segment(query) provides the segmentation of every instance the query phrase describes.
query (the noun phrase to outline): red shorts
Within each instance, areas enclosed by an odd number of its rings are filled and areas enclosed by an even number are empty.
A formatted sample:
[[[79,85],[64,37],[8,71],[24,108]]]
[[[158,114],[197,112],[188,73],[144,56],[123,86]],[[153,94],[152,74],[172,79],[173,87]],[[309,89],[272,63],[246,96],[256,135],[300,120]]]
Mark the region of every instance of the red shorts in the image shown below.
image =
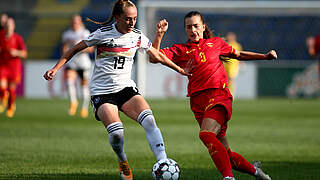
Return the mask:
[[[19,84],[21,81],[21,61],[19,60],[20,61],[16,61],[5,64],[0,64],[0,79],[5,79],[9,82],[16,82],[14,83]]]
[[[202,120],[205,118],[209,118],[214,119],[221,125],[221,130],[217,136],[218,137],[223,137],[226,135],[227,125],[228,120],[231,118],[232,112],[232,100],[233,100],[232,96],[230,92],[227,88],[223,89],[208,89],[200,92],[190,97],[190,105],[195,117],[201,127]],[[219,108],[219,107],[223,107],[224,108]]]

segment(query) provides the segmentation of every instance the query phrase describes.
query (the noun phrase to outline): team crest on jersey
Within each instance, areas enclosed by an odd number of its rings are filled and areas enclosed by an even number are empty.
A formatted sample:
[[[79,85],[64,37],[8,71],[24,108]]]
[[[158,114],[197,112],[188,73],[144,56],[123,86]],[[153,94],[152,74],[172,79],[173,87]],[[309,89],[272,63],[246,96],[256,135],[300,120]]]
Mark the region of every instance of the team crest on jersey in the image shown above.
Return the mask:
[[[100,97],[96,97],[95,96],[94,101],[95,104],[99,103],[100,99]]]
[[[213,47],[213,43],[207,43],[207,46],[212,47]]]

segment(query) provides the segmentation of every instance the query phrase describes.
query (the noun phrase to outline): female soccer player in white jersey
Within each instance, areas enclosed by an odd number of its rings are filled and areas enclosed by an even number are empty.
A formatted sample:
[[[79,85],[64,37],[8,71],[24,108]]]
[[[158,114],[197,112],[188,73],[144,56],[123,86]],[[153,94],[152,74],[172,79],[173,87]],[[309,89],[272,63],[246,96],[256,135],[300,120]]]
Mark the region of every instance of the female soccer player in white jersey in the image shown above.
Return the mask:
[[[52,69],[48,70],[44,75],[45,80],[52,80],[58,70],[79,51],[91,46],[95,46],[95,66],[90,85],[91,97],[92,106],[95,112],[96,119],[101,121],[106,128],[109,134],[109,141],[114,151],[118,156],[121,178],[127,180],[131,180],[133,176],[124,151],[124,137],[123,126],[118,113],[119,109],[129,117],[141,124],[145,130],[148,142],[157,160],[167,158],[163,140],[161,133],[157,126],[151,110],[148,104],[143,97],[139,94],[135,84],[131,77],[133,58],[137,50],[146,51],[153,63],[161,62],[160,63],[167,66],[184,75],[190,75],[181,68],[175,64],[154,48],[150,40],[137,29],[134,28],[137,18],[137,10],[135,5],[129,0],[118,0],[115,4],[112,11],[112,15],[108,21],[101,23],[102,27],[98,29],[85,39],[66,52]],[[114,18],[116,23],[110,24]]]
[[[73,57],[67,65],[66,63],[66,72],[68,93],[70,100],[70,104],[68,113],[72,116],[75,115],[78,105],[76,86],[77,75],[81,80],[82,94],[83,100],[81,109],[80,113],[81,117],[86,118],[88,115],[88,108],[90,97],[88,82],[90,74],[91,65],[91,61],[88,53],[93,52],[93,47],[87,48]],[[71,28],[65,31],[62,36],[62,53],[66,52],[76,44],[90,35],[90,32],[84,26],[80,15],[73,15],[71,24]]]

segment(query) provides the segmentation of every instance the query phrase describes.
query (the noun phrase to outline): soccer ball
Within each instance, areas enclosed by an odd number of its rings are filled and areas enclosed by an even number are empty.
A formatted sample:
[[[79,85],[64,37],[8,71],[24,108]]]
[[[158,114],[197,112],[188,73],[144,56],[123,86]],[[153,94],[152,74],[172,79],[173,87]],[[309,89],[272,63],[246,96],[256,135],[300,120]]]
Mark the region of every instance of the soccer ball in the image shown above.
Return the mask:
[[[174,160],[167,158],[169,159],[162,159],[156,162],[153,167],[152,171],[152,175],[154,180],[178,180],[180,175],[180,170],[178,164]]]

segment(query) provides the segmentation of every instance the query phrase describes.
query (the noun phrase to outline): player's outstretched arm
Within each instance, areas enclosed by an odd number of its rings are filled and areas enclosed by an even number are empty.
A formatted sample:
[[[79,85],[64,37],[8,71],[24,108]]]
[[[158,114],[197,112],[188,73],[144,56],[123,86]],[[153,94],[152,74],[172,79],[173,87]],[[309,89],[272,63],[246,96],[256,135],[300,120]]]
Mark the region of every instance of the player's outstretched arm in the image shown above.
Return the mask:
[[[162,19],[164,20],[159,21],[156,26],[156,33],[155,38],[153,42],[153,44],[152,44],[155,49],[160,50],[160,47],[162,39],[164,35],[168,28],[168,21],[167,23],[166,19]]]
[[[46,72],[43,76],[46,80],[52,80],[55,75],[60,68],[66,63],[77,53],[88,47],[87,44],[83,41],[80,42],[74,46],[69,50],[65,53],[64,53],[55,66],[51,69],[47,71]]]
[[[245,51],[238,51],[232,56],[235,56],[236,59],[244,61],[253,60],[270,60],[277,59],[277,54],[275,50],[272,50],[270,51],[266,54],[262,54],[253,52]]]
[[[192,75],[188,73],[183,69],[177,65],[168,58],[163,54],[156,49],[152,47],[147,51],[147,52],[149,56],[149,61],[152,63],[160,63],[174,70],[183,75],[189,76]]]

